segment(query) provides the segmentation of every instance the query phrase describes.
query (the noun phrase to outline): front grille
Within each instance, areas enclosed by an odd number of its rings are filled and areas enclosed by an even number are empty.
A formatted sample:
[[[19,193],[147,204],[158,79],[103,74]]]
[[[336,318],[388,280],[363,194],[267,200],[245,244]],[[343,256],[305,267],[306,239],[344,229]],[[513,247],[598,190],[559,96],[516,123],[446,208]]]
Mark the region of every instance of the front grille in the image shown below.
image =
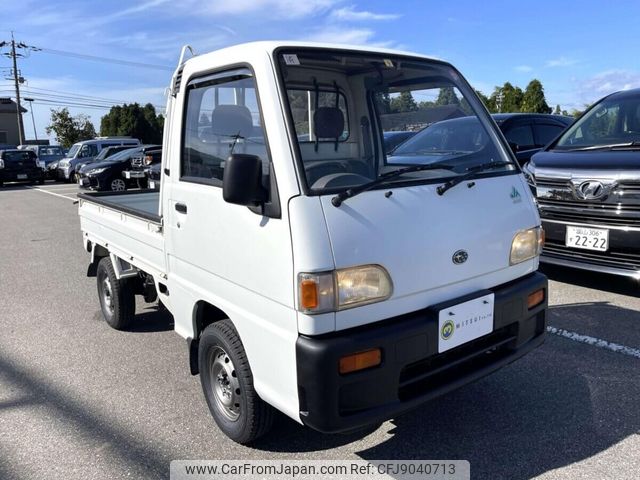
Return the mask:
[[[563,201],[544,199],[538,199],[541,217],[547,219],[568,222],[587,223],[600,225],[623,226],[636,226],[640,227],[640,205],[624,205],[620,203],[606,203]]]
[[[405,366],[400,372],[398,396],[402,402],[422,395],[433,389],[443,386],[464,375],[481,369],[490,364],[509,354],[509,347],[516,341],[518,324],[516,323],[497,330],[490,334],[449,351]]]
[[[640,254],[611,250],[604,252],[578,249],[567,247],[562,243],[548,239],[543,249],[543,255],[547,257],[562,259],[601,266],[634,271],[640,270]]]

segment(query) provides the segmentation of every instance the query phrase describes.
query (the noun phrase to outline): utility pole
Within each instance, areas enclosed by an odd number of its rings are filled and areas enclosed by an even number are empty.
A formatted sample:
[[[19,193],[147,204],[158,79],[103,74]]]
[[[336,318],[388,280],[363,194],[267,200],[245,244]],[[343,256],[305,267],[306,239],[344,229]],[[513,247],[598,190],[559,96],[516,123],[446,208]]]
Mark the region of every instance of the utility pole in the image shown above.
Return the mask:
[[[17,64],[16,46],[14,37],[12,32],[11,36],[12,36],[11,44],[12,52],[11,54],[13,63],[13,75],[14,79],[15,89],[17,108],[17,116],[19,139],[19,144],[24,144],[24,127],[22,119],[20,96],[18,73]]]
[[[23,144],[25,140],[24,133],[24,127],[22,118],[20,94],[20,85],[24,80],[19,74],[17,63],[17,57],[24,57],[24,53],[17,53],[16,49],[19,49],[31,51],[36,51],[40,50],[39,48],[27,45],[22,42],[16,43],[13,32],[11,32],[11,42],[4,41],[0,41],[0,48],[1,48],[10,44],[12,50],[8,53],[1,54],[12,59],[13,69],[13,76],[17,108],[17,120],[19,139],[19,143]]]

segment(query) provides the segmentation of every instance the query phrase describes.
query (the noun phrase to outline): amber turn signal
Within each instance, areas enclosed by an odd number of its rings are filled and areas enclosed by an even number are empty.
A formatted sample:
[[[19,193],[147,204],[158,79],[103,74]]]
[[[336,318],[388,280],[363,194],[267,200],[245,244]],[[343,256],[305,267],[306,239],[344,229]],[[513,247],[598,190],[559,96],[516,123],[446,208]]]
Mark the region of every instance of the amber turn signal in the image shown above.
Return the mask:
[[[381,350],[377,348],[369,350],[355,353],[340,358],[339,367],[340,374],[344,374],[369,368],[379,365],[381,362]]]
[[[531,309],[539,305],[544,301],[545,297],[545,291],[544,289],[540,289],[528,295],[528,309]]]
[[[308,279],[300,281],[300,302],[303,309],[310,310],[314,309],[318,307],[318,289],[317,283],[313,280]]]

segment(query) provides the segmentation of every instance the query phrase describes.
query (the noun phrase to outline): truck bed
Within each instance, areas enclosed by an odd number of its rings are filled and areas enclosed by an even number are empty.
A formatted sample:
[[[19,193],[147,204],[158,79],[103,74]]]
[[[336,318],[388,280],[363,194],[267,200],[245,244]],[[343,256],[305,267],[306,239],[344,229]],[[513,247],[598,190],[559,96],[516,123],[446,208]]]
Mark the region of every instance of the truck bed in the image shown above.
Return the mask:
[[[158,213],[160,197],[159,191],[155,190],[150,190],[146,192],[133,191],[117,192],[101,192],[79,193],[78,198],[85,200],[116,210],[143,218],[157,223],[161,223],[161,218]]]
[[[162,232],[162,219],[159,214],[159,191],[138,192],[95,192],[78,194],[80,222],[84,240],[103,247],[123,260],[152,275],[165,276],[164,239]]]

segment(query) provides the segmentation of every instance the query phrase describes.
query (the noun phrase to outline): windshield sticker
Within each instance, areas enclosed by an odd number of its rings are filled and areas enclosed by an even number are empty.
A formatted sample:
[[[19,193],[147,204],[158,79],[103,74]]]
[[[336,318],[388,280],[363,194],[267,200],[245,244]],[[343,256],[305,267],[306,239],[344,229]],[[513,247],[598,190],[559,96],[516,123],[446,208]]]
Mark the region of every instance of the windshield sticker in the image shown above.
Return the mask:
[[[300,62],[296,54],[283,54],[283,58],[285,62],[286,65],[300,65]]]

